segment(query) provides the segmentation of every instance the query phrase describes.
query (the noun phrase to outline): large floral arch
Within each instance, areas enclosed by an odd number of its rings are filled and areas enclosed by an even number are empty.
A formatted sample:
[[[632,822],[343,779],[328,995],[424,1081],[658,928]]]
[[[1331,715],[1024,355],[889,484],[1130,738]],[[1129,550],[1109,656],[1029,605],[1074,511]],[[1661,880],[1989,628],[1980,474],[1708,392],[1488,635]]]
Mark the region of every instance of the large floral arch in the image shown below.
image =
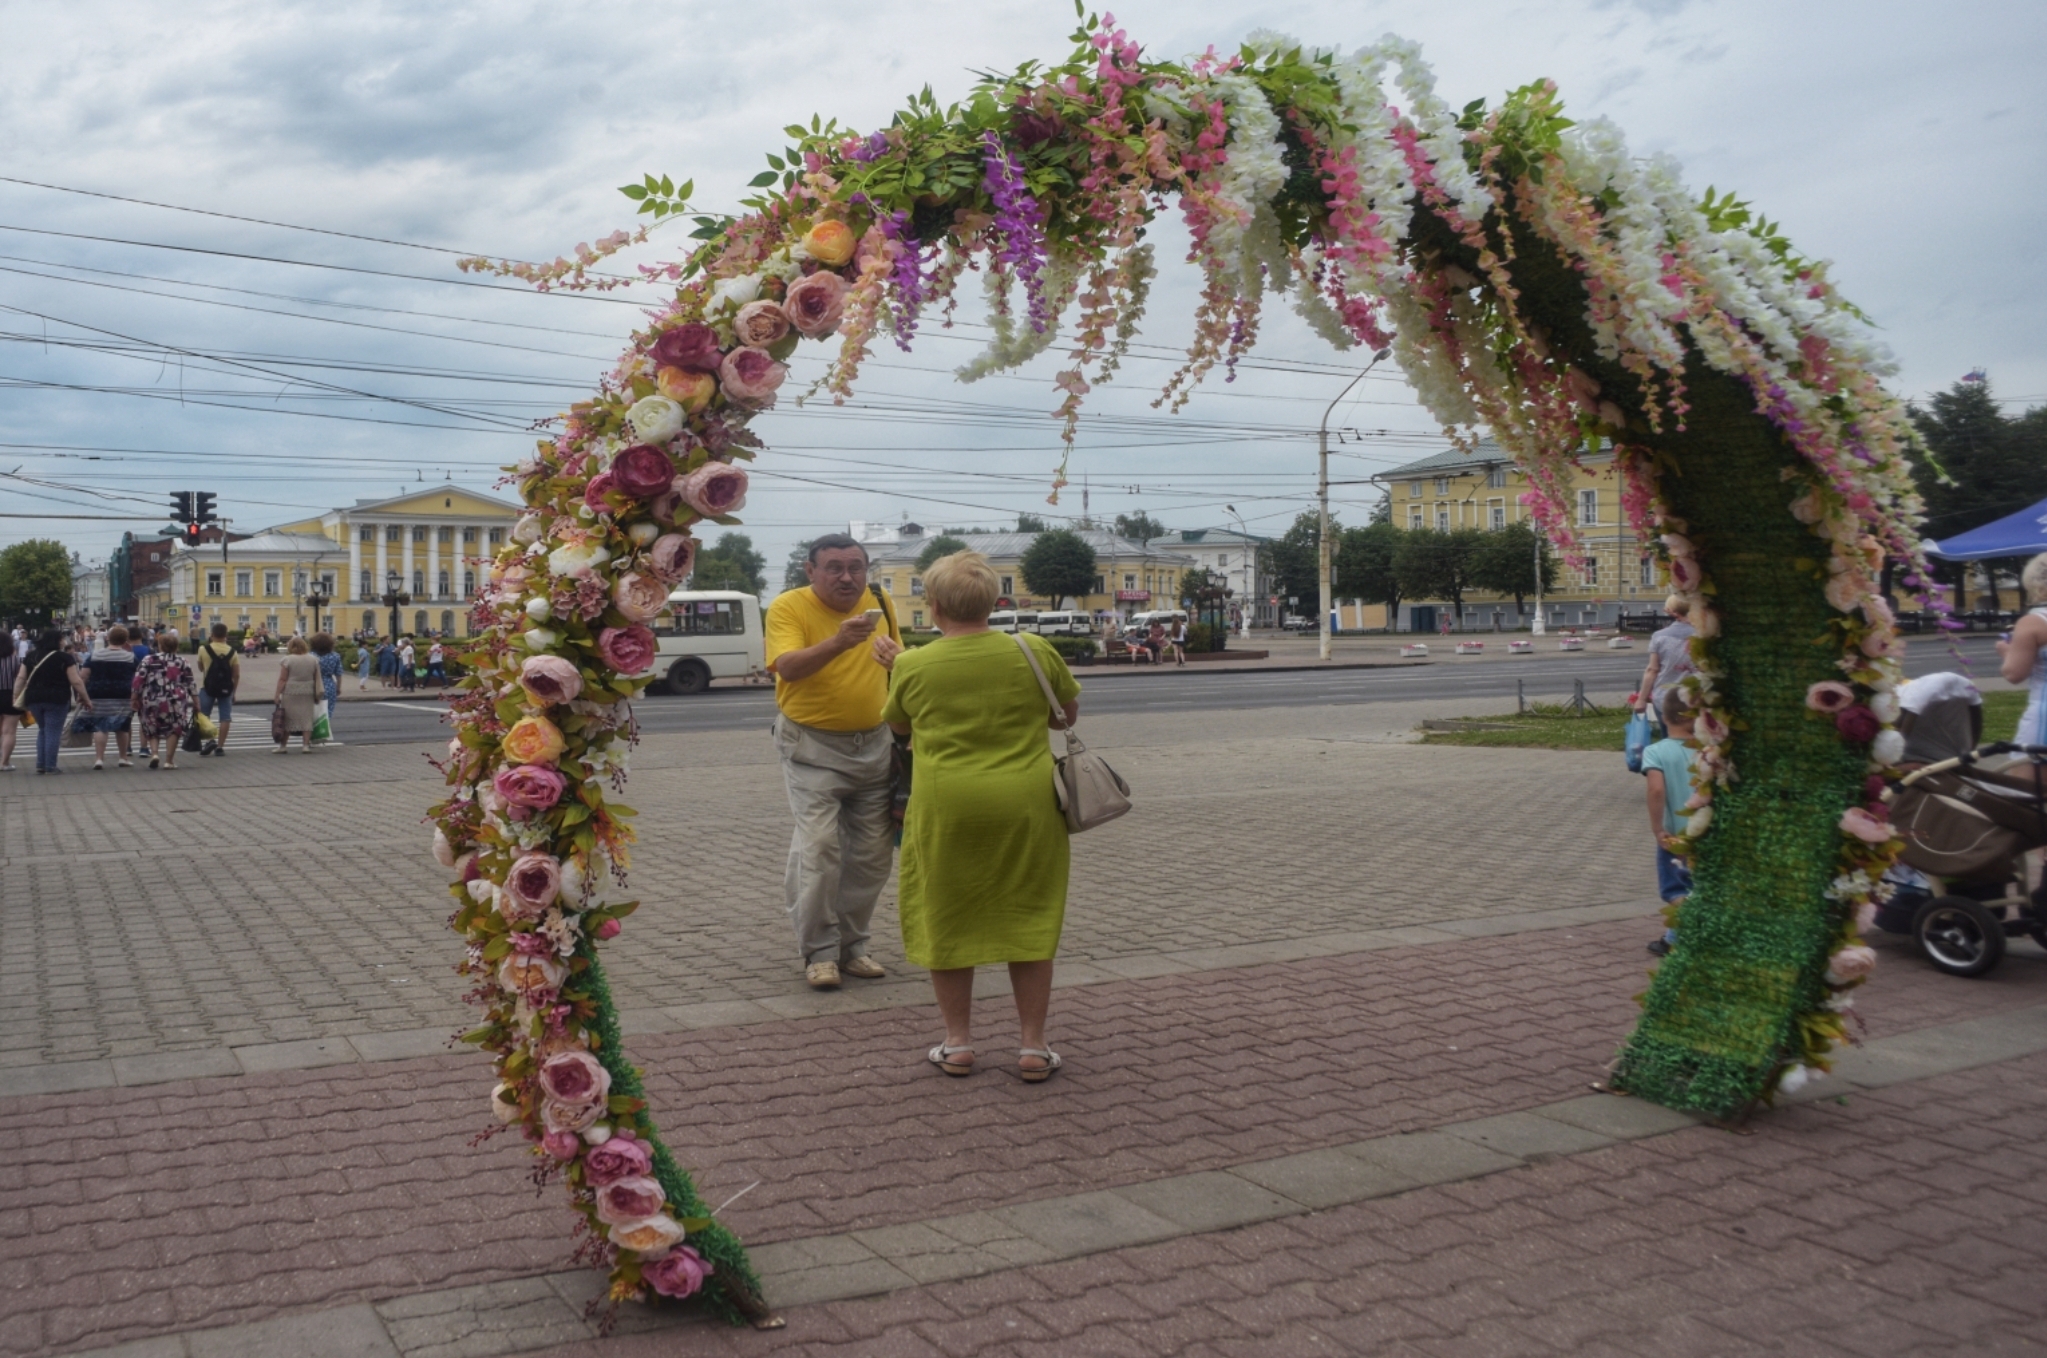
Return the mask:
[[[1729,1116],[1824,1067],[1854,987],[1874,960],[1856,930],[1896,846],[1882,811],[1880,772],[1898,756],[1895,633],[1877,579],[1888,561],[1909,589],[1922,587],[1910,431],[1865,321],[1811,262],[1732,196],[1696,198],[1667,159],[1633,159],[1611,125],[1572,125],[1547,81],[1456,111],[1440,101],[1414,46],[1391,38],[1347,56],[1259,34],[1234,54],[1152,61],[1110,19],[1085,19],[1069,60],[985,80],[964,104],[942,108],[926,91],[876,133],[793,125],[741,218],[696,217],[694,253],[642,276],[677,284],[672,302],[513,475],[528,508],[491,568],[446,771],[453,792],[432,811],[484,1024],[466,1036],[497,1056],[494,1109],[567,1184],[584,1219],[586,1257],[611,1271],[615,1299],[710,1292],[729,1311],[763,1313],[746,1257],[657,1138],[597,957],[631,909],[599,888],[626,875],[632,809],[619,803],[634,699],[651,679],[651,620],[691,564],[697,522],[735,523],[758,442],[747,422],[774,401],[798,341],[839,340],[824,386],[843,400],[878,335],[909,348],[920,320],[974,270],[989,290],[996,339],[964,380],[1062,346],[1071,359],[1057,379],[1068,445],[1089,388],[1110,377],[1138,322],[1154,265],[1144,226],[1176,198],[1205,279],[1188,359],[1159,398],[1177,407],[1206,372],[1250,348],[1267,295],[1286,298],[1336,348],[1390,346],[1421,398],[1455,437],[1486,427],[1528,472],[1530,508],[1567,553],[1577,551],[1565,502],[1573,460],[1611,445],[1630,517],[1692,605],[1701,790],[1687,830],[1697,889],[1683,908],[1684,945],[1661,966],[1614,1072],[1619,1087],[1669,1105]],[[644,230],[542,267],[469,261],[551,287],[607,287],[591,267]],[[624,191],[656,220],[687,209],[690,188],[651,178]]]

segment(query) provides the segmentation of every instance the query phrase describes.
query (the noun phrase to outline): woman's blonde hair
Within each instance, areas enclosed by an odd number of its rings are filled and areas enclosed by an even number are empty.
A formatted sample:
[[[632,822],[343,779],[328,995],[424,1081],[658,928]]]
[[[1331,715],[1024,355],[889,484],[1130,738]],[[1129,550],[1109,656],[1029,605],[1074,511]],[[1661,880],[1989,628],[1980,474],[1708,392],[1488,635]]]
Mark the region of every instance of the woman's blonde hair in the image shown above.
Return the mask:
[[[2021,572],[2021,583],[2028,600],[2035,603],[2047,602],[2047,552],[2031,557]]]
[[[160,654],[177,654],[181,640],[180,635],[175,629],[163,628],[158,630],[155,639],[155,649]]]
[[[295,635],[287,642],[286,649],[288,654],[295,655],[303,655],[307,653],[308,647],[305,638]]]
[[[962,551],[939,558],[923,575],[926,600],[950,621],[970,624],[984,622],[992,610],[999,595],[999,578],[986,557],[978,552]]]
[[[1664,605],[1665,611],[1673,616],[1682,618],[1688,616],[1690,608],[1690,602],[1686,597],[1674,593],[1667,596]]]

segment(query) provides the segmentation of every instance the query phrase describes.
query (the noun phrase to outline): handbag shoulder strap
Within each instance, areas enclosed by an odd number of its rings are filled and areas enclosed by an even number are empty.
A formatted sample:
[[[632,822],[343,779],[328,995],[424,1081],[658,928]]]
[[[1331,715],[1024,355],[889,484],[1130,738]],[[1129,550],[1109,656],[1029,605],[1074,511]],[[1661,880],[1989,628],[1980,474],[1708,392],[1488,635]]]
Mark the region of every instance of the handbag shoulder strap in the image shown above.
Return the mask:
[[[1023,653],[1039,685],[1051,711],[1053,724],[1063,731],[1067,730],[1063,712],[1036,657],[1022,633],[1011,633],[1012,638]]]

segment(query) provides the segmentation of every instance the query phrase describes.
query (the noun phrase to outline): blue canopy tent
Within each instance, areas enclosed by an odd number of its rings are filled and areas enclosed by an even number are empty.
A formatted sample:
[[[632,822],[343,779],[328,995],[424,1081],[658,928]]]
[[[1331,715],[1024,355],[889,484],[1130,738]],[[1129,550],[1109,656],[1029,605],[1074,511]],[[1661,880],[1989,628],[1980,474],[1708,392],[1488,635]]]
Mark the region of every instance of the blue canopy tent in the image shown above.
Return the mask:
[[[2047,499],[2018,512],[1945,540],[1926,542],[1926,550],[1930,556],[1951,561],[1977,561],[1996,558],[2027,556],[2047,551]]]

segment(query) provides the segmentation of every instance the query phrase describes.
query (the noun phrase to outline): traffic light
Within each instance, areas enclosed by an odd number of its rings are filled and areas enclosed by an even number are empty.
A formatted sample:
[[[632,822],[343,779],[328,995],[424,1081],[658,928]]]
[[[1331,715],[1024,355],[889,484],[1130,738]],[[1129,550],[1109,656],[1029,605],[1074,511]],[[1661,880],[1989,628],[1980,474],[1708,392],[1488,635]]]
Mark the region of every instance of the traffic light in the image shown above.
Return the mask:
[[[190,523],[193,519],[193,492],[175,492],[171,498],[171,520],[177,523]]]
[[[193,519],[202,527],[217,521],[217,516],[214,511],[214,505],[217,497],[215,493],[207,492],[198,492],[193,496],[194,502]]]
[[[187,520],[183,533],[183,542],[189,547],[197,547],[203,543],[203,529],[199,523]]]

